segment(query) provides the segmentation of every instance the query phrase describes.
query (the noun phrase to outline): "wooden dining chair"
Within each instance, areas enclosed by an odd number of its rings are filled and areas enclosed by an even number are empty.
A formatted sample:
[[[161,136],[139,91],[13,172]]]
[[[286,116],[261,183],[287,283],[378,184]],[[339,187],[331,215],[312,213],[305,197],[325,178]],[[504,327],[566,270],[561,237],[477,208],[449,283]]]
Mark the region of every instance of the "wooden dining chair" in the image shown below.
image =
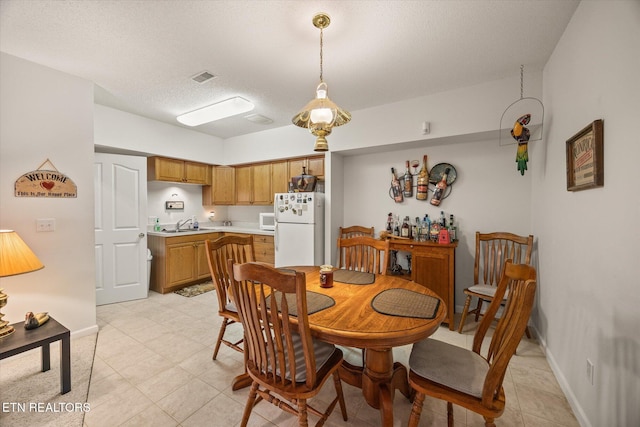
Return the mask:
[[[339,227],[339,237],[344,238],[356,237],[361,236],[375,237],[374,227],[367,227],[356,225],[352,226],[346,227]]]
[[[466,298],[458,329],[459,334],[463,330],[467,315],[474,314],[476,323],[479,319],[484,302],[491,302],[494,297],[498,283],[502,275],[505,260],[511,259],[513,263],[530,265],[533,246],[533,236],[520,236],[515,234],[504,232],[484,233],[476,232],[474,271],[474,284],[464,290]],[[471,302],[474,297],[479,301],[474,309],[470,309]],[[530,338],[529,328],[525,328],[526,336]]]
[[[338,260],[337,267],[341,269],[351,270],[386,275],[389,259],[389,240],[381,240],[366,236],[356,236],[358,237],[343,238],[339,237],[337,242],[338,248]]]
[[[505,395],[502,385],[508,364],[516,349],[527,325],[534,301],[536,286],[536,272],[533,267],[522,264],[514,264],[508,259],[504,266],[494,298],[490,304],[475,333],[472,350],[467,349],[428,338],[413,345],[409,361],[409,383],[416,392],[409,420],[409,427],[418,426],[424,400],[426,395],[445,400],[447,404],[448,426],[453,427],[453,403],[484,416],[486,427],[495,427],[494,419],[499,417],[503,413],[505,405]],[[483,341],[504,296],[507,296],[503,314],[499,319],[487,350],[486,357],[480,354]]]
[[[240,346],[242,339],[235,342],[229,341],[224,338],[227,326],[240,321],[235,304],[230,298],[230,294],[228,288],[231,281],[231,275],[228,269],[227,261],[230,259],[241,263],[254,261],[255,257],[252,234],[245,236],[224,236],[214,240],[205,240],[208,263],[211,275],[216,291],[218,299],[218,313],[222,318],[222,323],[219,330],[218,336],[212,358],[216,360],[220,345],[224,344],[237,351],[244,352]]]
[[[333,411],[337,402],[340,406],[343,418],[347,422],[347,413],[338,369],[343,361],[343,353],[332,344],[312,339],[310,331],[307,310],[306,280],[304,272],[290,272],[280,271],[265,263],[235,263],[229,259],[229,269],[232,273],[231,289],[244,330],[245,340],[246,368],[252,382],[241,425],[246,426],[254,406],[263,399],[290,413],[297,415],[300,426],[308,426],[308,412],[319,416],[318,426],[322,425]],[[333,377],[336,395],[323,413],[307,404],[307,400],[317,395],[328,377]]]

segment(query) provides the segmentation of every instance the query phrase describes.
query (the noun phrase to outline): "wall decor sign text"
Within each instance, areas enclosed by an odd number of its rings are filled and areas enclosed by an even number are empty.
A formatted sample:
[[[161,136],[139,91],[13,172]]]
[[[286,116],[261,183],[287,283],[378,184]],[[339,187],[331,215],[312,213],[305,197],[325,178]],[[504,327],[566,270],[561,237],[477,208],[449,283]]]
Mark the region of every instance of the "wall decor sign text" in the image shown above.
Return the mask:
[[[35,197],[58,198],[77,198],[77,187],[73,180],[66,175],[58,171],[48,158],[46,161],[39,166],[36,170],[25,173],[16,180],[15,185],[15,197]],[[46,164],[51,169],[44,168]]]

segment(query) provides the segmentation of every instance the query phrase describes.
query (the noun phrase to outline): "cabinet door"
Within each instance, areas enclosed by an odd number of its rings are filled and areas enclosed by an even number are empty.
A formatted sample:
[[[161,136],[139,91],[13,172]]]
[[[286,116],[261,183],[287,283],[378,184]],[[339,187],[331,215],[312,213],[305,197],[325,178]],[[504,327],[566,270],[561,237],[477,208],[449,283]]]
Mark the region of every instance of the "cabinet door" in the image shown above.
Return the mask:
[[[265,235],[253,235],[254,243],[254,249],[256,261],[260,262],[264,262],[273,264],[275,262],[274,243],[274,237]]]
[[[210,203],[205,203],[209,205],[233,205],[235,202],[235,169],[232,167],[223,167],[219,166],[213,168],[213,179],[211,191],[211,198]]]
[[[314,175],[319,178],[324,178],[324,156],[320,156],[322,157],[317,157],[309,158],[308,161],[307,174]]]
[[[187,243],[182,243],[167,245],[167,254],[166,258],[167,262],[166,269],[167,267],[167,283],[166,287],[177,285],[190,282],[194,280],[195,263],[196,255],[196,248],[193,242],[185,242]]]
[[[271,165],[271,175],[272,193],[284,193],[288,191],[289,186],[290,178],[288,174],[288,161],[281,161],[279,162],[273,162]]]
[[[207,257],[205,242],[204,241],[200,241],[195,243],[196,259],[195,263],[196,275],[196,279],[202,279],[210,277],[210,272]]]
[[[156,157],[151,160],[153,163],[153,170],[155,171],[153,179],[162,181],[183,182],[184,170],[184,162],[181,160]]]
[[[297,176],[301,175],[303,171],[303,167],[307,167],[307,159],[305,158],[302,158],[298,159],[293,159],[289,160],[289,179],[295,176]],[[307,173],[308,175],[308,170]]]
[[[253,202],[252,195],[252,166],[248,165],[246,166],[239,166],[235,167],[235,178],[236,194],[235,201],[237,205],[249,205]]]
[[[454,289],[455,285],[454,276],[454,259],[453,250],[448,248],[440,248],[420,247],[412,250],[412,263],[413,267],[412,276],[413,281],[425,286],[436,293],[443,300],[447,307],[448,312],[447,316],[448,320],[444,322],[449,324],[449,329],[453,331],[454,323],[454,313],[455,309],[454,300]]]
[[[255,205],[269,205],[273,203],[272,178],[272,168],[270,163],[260,164],[252,166],[252,184],[253,190],[252,203]]]
[[[184,164],[184,177],[186,182],[189,183],[205,185],[210,184],[210,179],[209,166],[205,164],[193,162],[185,161]]]

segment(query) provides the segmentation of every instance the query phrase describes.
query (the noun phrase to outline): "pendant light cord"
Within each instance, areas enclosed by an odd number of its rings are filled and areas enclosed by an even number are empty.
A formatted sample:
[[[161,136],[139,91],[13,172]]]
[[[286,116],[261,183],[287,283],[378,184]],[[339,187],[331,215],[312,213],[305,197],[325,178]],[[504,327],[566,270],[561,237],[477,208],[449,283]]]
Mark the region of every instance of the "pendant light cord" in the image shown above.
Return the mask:
[[[520,68],[520,91],[521,95],[520,99],[523,99],[523,75],[524,65],[521,65]]]
[[[320,28],[320,82],[323,82],[323,28]]]

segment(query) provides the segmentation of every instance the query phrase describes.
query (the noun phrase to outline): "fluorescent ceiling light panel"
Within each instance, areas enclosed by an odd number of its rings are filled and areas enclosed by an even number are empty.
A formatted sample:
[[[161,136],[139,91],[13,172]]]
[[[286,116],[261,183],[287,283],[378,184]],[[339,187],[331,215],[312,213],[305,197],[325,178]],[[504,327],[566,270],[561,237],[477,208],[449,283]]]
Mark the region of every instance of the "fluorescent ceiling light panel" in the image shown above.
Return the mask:
[[[181,115],[177,117],[178,122],[188,126],[197,126],[203,124],[250,111],[254,109],[254,105],[250,102],[240,97],[236,97]]]

